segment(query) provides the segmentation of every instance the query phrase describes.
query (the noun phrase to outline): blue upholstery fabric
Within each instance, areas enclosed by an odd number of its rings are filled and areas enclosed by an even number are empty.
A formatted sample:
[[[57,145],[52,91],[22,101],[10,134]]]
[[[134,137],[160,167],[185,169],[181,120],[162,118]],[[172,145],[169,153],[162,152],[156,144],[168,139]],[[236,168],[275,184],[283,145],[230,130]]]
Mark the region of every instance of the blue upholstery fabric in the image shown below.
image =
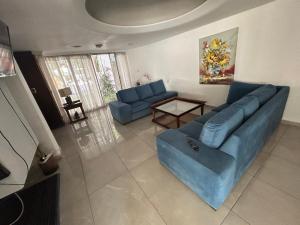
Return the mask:
[[[125,124],[132,121],[145,116],[149,115],[151,112],[151,106],[152,104],[172,97],[177,96],[177,92],[171,91],[166,91],[163,81],[159,79],[159,81],[129,89],[121,90],[116,93],[118,101],[110,102],[109,105],[113,118],[119,122]],[[152,85],[158,94],[159,91],[160,95],[153,96]]]
[[[199,122],[197,123],[205,124],[207,121],[209,119],[216,114],[218,113],[214,111],[211,111],[201,116],[195,118],[194,121]],[[198,137],[195,139],[198,139],[199,135]]]
[[[147,98],[142,101],[149,102],[151,104],[158,102],[163,100],[162,96],[152,96],[154,97]]]
[[[159,161],[174,174],[179,179],[189,187],[199,196],[211,206],[216,209],[221,206],[232,189],[249,167],[263,147],[267,140],[278,126],[281,120],[289,93],[289,87],[277,87],[278,90],[276,94],[264,104],[259,107],[249,118],[241,123],[238,128],[234,130],[221,146],[217,149],[208,146],[194,137],[198,136],[191,133],[195,131],[196,135],[200,131],[194,123],[198,123],[195,119],[190,126],[188,124],[179,129],[166,131],[157,136],[157,146]],[[187,142],[187,135],[199,146],[199,151],[194,151]],[[243,100],[236,106],[231,106],[228,108],[236,108],[240,118],[245,114],[239,105]],[[208,120],[229,110],[227,108],[212,117]],[[202,129],[203,132],[205,126]]]
[[[150,83],[150,85],[154,94],[154,95],[158,95],[166,92],[165,86],[164,85],[163,80],[160,80]]]
[[[179,132],[180,131],[188,136],[193,138],[196,139],[199,137],[202,130],[203,124],[195,122],[196,121],[192,121],[192,122],[186,124],[179,128]]]
[[[174,97],[175,97],[179,94],[177,92],[173,91],[168,91],[164,93],[159,95],[158,96],[164,100],[167,99]]]
[[[248,94],[250,96],[258,97],[257,98],[260,104],[261,105],[268,101],[276,92],[277,90],[275,86],[271,85],[265,85],[261,87]]]
[[[244,113],[244,118],[246,119],[254,113],[259,107],[259,102],[257,98],[253,96],[245,95],[247,96],[245,96],[239,100],[232,104],[232,106],[238,107],[242,109]]]
[[[150,98],[150,97],[154,96],[154,92],[153,94],[151,87],[150,88],[150,84],[144,84],[146,85],[141,85],[136,87],[136,91],[140,99],[142,100],[146,98]]]
[[[229,107],[218,113],[207,121],[204,125],[200,137],[199,137],[202,142],[208,146],[214,148],[218,148],[231,133],[243,122],[244,116],[243,110],[238,107],[234,107],[233,105]]]
[[[195,140],[194,141],[199,147],[199,151],[194,151],[187,142],[187,137],[178,130],[168,130],[157,137],[158,156],[161,164],[168,168],[175,176],[188,186],[204,200],[214,208],[218,208],[223,202],[230,191],[234,181],[235,160],[229,155],[220,151],[212,149],[203,144],[199,141]]]
[[[133,113],[149,108],[150,104],[150,103],[142,101],[139,101],[131,104],[132,111]]]
[[[125,103],[131,103],[135,102],[139,100],[139,97],[137,93],[135,88],[131,88],[127,89],[121,90],[118,92],[118,96],[121,101]]]
[[[212,109],[212,111],[219,112],[228,107],[230,105],[226,103],[225,103],[221,105]]]
[[[136,112],[132,114],[132,120],[135,120],[141,118],[150,114],[151,113],[151,109],[150,108],[146,108],[146,109]]]
[[[229,91],[226,102],[227,104],[231,104],[238,100],[249,93],[258,88],[262,86],[261,84],[247,83],[236,81],[234,81],[231,85]]]
[[[118,101],[114,101],[109,103],[109,107],[113,117],[115,119],[119,122],[123,124],[125,124],[131,121],[132,119],[132,113],[131,106],[128,104]]]
[[[144,99],[143,101],[145,101],[151,103],[151,104],[156,103],[160,101],[165,100],[170,98],[175,97],[178,95],[177,92],[173,91],[168,91],[164,93],[159,95]]]

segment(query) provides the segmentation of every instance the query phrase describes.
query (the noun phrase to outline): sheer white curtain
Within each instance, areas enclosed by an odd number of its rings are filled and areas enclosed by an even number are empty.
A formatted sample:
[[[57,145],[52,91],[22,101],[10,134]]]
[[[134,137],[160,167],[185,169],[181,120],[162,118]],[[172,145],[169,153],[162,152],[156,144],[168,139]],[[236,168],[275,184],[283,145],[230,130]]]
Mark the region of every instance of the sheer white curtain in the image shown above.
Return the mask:
[[[90,111],[100,107],[104,104],[103,103],[100,92],[95,75],[94,70],[89,57],[84,55],[84,56],[57,57],[45,57],[39,58],[40,63],[45,65],[50,75],[50,79],[47,79],[52,87],[54,86],[54,90],[51,91],[55,92],[56,99],[61,106],[64,100],[60,97],[57,90],[66,87],[70,87],[72,91],[72,95],[71,96],[73,100],[81,99],[85,110]]]
[[[105,105],[116,98],[115,92],[121,89],[131,87],[131,83],[129,73],[127,59],[125,53],[112,53],[110,54],[82,55],[70,56],[46,57],[37,57],[40,66],[59,106],[63,105],[64,99],[59,96],[58,89],[66,87],[70,87],[72,91],[71,99],[75,100],[79,99],[81,100],[86,111],[90,111]]]
[[[127,88],[133,87],[132,86],[132,81],[130,75],[128,63],[127,56],[125,53],[117,53],[115,54],[116,58],[116,62],[120,79],[120,81],[122,89]]]

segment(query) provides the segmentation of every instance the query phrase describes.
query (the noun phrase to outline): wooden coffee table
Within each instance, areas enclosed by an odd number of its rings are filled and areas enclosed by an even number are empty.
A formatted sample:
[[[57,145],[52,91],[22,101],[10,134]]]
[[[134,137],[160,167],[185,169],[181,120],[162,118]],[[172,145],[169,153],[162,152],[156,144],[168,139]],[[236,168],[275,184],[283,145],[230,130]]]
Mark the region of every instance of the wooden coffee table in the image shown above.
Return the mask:
[[[206,101],[195,100],[184,98],[179,97],[175,97],[156,103],[151,106],[152,110],[153,117],[152,122],[159,124],[159,125],[169,129],[170,128],[172,128],[166,124],[160,122],[159,120],[167,115],[168,115],[172,116],[176,118],[176,124],[178,129],[180,126],[180,118],[184,115],[198,108],[201,108],[201,114],[202,116],[204,112],[204,108]],[[162,116],[156,117],[156,112],[160,112],[164,114]]]

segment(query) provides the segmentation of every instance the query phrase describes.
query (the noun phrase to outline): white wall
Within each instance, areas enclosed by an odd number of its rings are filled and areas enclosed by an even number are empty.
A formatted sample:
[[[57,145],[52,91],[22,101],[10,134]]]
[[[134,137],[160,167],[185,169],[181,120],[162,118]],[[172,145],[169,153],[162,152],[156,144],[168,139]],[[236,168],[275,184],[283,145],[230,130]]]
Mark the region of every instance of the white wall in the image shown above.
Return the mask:
[[[22,188],[25,183],[28,172],[26,164],[30,167],[31,164],[38,145],[38,141],[30,126],[16,103],[7,87],[3,81],[6,78],[1,78],[0,81],[0,129],[2,134],[0,136],[0,163],[11,172],[10,176],[0,181],[0,199]],[[23,158],[27,163],[23,162]]]
[[[179,91],[183,95],[207,100],[209,105],[218,105],[225,102],[228,90],[228,86],[218,85],[199,85],[199,39],[223,31],[239,26],[239,37],[237,51],[235,80],[251,82],[257,82],[277,84],[290,86],[291,90],[286,109],[284,115],[284,119],[295,122],[300,122],[300,109],[299,105],[300,93],[300,7],[300,0],[278,0],[268,4],[224,19],[195,29],[156,43],[127,51],[131,72],[132,80],[135,81],[143,74],[148,73],[155,79],[163,78],[169,88]]]
[[[18,66],[16,62],[15,63],[16,71],[18,76],[4,78],[0,82],[5,83],[14,99],[20,108],[23,114],[29,123],[37,138],[39,142],[39,149],[44,152],[47,153],[61,154],[60,148],[55,139],[48,125],[37,104]]]

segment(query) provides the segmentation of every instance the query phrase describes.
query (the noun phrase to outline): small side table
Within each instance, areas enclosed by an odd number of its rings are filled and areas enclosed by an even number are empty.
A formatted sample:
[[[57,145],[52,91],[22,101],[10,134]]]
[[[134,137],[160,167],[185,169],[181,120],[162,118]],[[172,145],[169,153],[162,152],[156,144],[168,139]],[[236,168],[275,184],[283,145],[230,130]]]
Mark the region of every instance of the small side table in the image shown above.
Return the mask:
[[[63,107],[67,114],[70,121],[70,123],[74,123],[79,121],[84,120],[88,118],[86,115],[81,102],[77,102],[77,101],[70,104],[64,104],[64,106]],[[82,112],[83,117],[80,118],[76,120],[72,119],[71,115],[70,114],[69,110],[75,109],[76,108],[80,108]]]

